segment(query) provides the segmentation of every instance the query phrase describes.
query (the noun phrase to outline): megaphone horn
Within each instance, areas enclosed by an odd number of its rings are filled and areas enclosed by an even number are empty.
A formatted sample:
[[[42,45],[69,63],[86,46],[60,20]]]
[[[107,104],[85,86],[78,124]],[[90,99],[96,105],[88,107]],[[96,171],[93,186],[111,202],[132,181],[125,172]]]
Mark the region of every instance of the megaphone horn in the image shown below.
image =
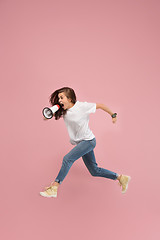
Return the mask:
[[[45,107],[42,112],[44,117],[48,119],[51,119],[52,118],[54,113],[59,110],[60,106],[57,104],[53,106],[49,108],[50,107]]]

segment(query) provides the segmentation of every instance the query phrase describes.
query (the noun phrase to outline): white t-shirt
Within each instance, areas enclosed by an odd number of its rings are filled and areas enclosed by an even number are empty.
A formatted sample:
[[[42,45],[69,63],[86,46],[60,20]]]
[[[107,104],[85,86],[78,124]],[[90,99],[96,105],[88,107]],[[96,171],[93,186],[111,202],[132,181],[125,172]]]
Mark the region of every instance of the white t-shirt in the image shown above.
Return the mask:
[[[66,114],[63,117],[64,121],[68,131],[70,139],[70,143],[73,145],[77,145],[79,141],[84,140],[91,140],[95,137],[88,125],[89,123],[89,114],[91,113],[95,113],[96,109],[96,103],[81,102],[77,101],[74,105],[74,106],[67,110]]]

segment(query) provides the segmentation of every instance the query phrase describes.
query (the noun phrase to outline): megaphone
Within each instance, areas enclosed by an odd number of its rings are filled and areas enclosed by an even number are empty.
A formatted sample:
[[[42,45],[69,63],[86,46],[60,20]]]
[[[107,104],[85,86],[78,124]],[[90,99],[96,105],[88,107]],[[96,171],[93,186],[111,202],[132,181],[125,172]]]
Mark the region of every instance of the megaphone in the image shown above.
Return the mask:
[[[49,108],[50,107],[45,107],[42,112],[44,117],[48,119],[51,119],[52,118],[54,113],[59,110],[60,106],[57,104],[53,106]]]

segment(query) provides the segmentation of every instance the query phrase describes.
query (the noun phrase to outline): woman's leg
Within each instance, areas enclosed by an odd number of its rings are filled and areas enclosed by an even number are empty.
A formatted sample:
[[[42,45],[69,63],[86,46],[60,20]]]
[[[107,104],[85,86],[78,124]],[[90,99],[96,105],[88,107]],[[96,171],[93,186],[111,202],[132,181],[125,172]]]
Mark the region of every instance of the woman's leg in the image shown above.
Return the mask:
[[[82,157],[85,164],[92,176],[101,177],[109,178],[110,179],[114,180],[118,180],[120,185],[121,187],[122,185],[122,193],[124,193],[126,192],[128,188],[128,184],[132,177],[124,175],[120,175],[116,173],[103,168],[98,167],[98,166],[95,159],[94,151],[92,149],[91,151],[83,156]]]
[[[113,180],[117,180],[117,179],[119,175],[116,173],[106,169],[98,167],[98,165],[97,165],[93,149],[92,151],[89,152],[83,156],[82,157],[83,160],[85,164],[92,176],[101,177],[103,177],[108,178]]]
[[[96,140],[95,138],[91,140],[84,140],[82,141],[73,148],[68,154],[64,156],[61,169],[60,170],[58,175],[53,184],[52,183],[50,187],[48,187],[46,191],[39,193],[43,196],[48,197],[56,197],[57,195],[57,191],[59,184],[61,184],[71,167],[74,162],[81,157],[82,157],[85,164],[92,176],[103,177],[115,180],[119,180],[120,184],[121,186],[122,184],[122,193],[125,193],[128,187],[128,183],[131,179],[130,176],[120,175],[116,173],[103,168],[98,167],[95,157],[93,149],[95,148],[96,144]]]
[[[61,168],[55,180],[54,186],[55,184],[56,186],[58,182],[60,185],[68,173],[73,163],[78,159],[89,152],[92,151],[95,146],[94,147],[94,143],[93,145],[94,140],[83,140],[74,147],[69,153],[64,156]]]

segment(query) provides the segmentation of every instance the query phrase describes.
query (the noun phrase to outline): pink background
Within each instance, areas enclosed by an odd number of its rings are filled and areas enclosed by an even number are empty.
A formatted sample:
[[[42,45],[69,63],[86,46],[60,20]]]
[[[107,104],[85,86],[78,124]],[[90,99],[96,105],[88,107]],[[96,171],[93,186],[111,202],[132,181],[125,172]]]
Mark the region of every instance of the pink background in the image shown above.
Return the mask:
[[[159,49],[160,37],[160,2],[155,0],[146,1],[138,0],[133,1],[73,0],[63,0],[59,1],[49,0],[16,1],[0,0],[0,44],[1,112],[1,172],[0,176],[1,188],[1,205],[0,209],[1,221],[1,236],[2,240],[55,239],[114,239],[132,240],[143,239],[148,240],[160,238],[160,232],[158,227],[160,220],[159,170],[160,166],[159,145],[160,123],[159,101],[160,53]],[[90,126],[97,139],[97,145],[95,149],[96,160],[99,166],[120,173],[126,174],[132,177],[127,193],[122,195],[118,182],[103,178],[95,178],[90,175],[81,158],[75,162],[59,189],[58,198],[49,199],[41,197],[39,193],[54,180],[60,169],[63,156],[71,150],[73,146],[69,142],[69,138],[63,119],[44,121],[42,115],[42,108],[49,105],[49,97],[52,92],[64,86],[72,87],[75,91],[79,101],[103,103],[113,111],[118,113],[118,119],[115,125],[111,122],[111,117],[105,112],[98,109],[95,114],[90,115]]]

